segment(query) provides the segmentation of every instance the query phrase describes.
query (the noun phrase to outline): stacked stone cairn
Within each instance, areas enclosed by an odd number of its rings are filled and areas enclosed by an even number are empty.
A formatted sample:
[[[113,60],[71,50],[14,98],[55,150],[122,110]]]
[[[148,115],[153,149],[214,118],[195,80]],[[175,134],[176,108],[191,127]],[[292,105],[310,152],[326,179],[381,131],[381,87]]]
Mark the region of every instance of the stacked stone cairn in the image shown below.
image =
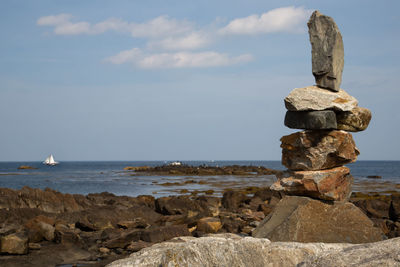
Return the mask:
[[[349,132],[356,132],[366,130],[371,118],[371,112],[365,108],[358,107],[358,101],[340,88],[344,59],[344,53],[342,37],[336,24],[332,18],[315,11],[308,20],[309,36],[312,47],[312,71],[317,85],[294,89],[284,100],[287,111],[284,123],[289,128],[305,130],[281,137],[282,157],[282,164],[289,169],[277,175],[278,181],[272,185],[271,189],[289,195],[306,196],[322,200],[339,201],[347,201],[350,195],[353,179],[348,168],[344,164],[355,162],[359,153],[352,136]]]

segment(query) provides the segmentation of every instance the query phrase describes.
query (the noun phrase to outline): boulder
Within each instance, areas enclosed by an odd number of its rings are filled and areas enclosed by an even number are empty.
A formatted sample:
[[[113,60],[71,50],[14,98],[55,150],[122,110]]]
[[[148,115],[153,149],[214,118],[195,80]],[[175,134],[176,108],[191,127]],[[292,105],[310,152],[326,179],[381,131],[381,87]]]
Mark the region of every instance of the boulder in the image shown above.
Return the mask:
[[[288,96],[284,100],[286,108],[290,111],[313,111],[324,110],[345,111],[349,111],[356,107],[358,103],[357,99],[351,96],[342,89],[341,88],[338,92],[334,92],[320,88],[316,86],[310,86],[302,88],[296,88],[290,92]]]
[[[148,242],[155,243],[164,241],[180,236],[191,236],[191,234],[188,230],[187,225],[173,225],[169,226],[159,227],[151,229],[143,230],[141,234],[141,240]]]
[[[306,131],[298,132],[285,136],[281,137],[282,159],[282,164],[291,170],[319,170],[332,168],[356,161],[359,152],[355,145],[354,141],[351,134],[344,131],[340,131],[334,130],[330,131],[326,130],[324,131]]]
[[[139,241],[141,236],[142,231],[134,229],[136,230],[128,231],[130,232],[121,233],[120,236],[115,238],[108,241],[104,244],[105,246],[106,247],[110,249],[120,248],[124,248],[131,244],[131,242]]]
[[[273,241],[317,242],[334,243],[365,243],[383,240],[384,235],[381,229],[375,227],[372,221],[359,209],[351,203],[347,202],[324,203],[324,202],[305,197],[295,196],[286,196],[276,206],[274,212],[265,218],[253,232],[253,237],[267,238]]]
[[[389,216],[392,221],[400,221],[400,196],[398,195],[394,195],[392,194],[391,200],[388,213],[389,213]]]
[[[221,222],[218,218],[212,217],[207,217],[200,219],[197,223],[197,230],[206,233],[215,233],[219,231],[222,227],[222,223]]]
[[[285,126],[295,129],[321,130],[322,129],[337,129],[336,116],[334,111],[328,110],[322,111],[298,111],[300,112],[292,111],[287,111],[284,121]]]
[[[143,218],[139,217],[137,218],[132,219],[134,220],[126,220],[118,222],[117,225],[120,228],[126,229],[133,228],[146,228],[150,226]]]
[[[324,200],[330,200],[339,201],[346,200],[350,197],[353,178],[350,174],[349,168],[345,167],[337,167],[337,168],[315,171],[287,171],[277,175],[278,181],[273,184],[270,189],[283,192],[287,195],[294,195],[307,196]]]
[[[246,266],[250,267],[267,266],[282,266],[293,267],[298,266],[337,266],[341,267],[354,266],[399,266],[400,238],[392,239],[374,243],[357,245],[345,244],[304,243],[284,242],[271,242],[267,239],[245,237],[229,234],[218,234],[199,238],[188,237],[176,238],[168,242],[159,243],[132,254],[127,258],[110,263],[107,267],[117,267],[140,266],[144,267],[157,266],[214,266],[218,267],[227,266]]]
[[[365,108],[360,107],[356,107],[352,109],[353,110],[342,112],[338,112],[336,118],[337,116],[337,127],[338,129],[352,132],[356,132],[365,130],[368,126],[372,116],[370,110]]]
[[[242,202],[243,202],[248,199],[248,198],[245,193],[239,191],[233,190],[228,190],[224,192],[223,197],[221,202],[223,207],[228,210],[233,211],[237,210]]]
[[[332,18],[322,14],[318,11],[314,11],[307,24],[309,29],[309,36],[312,47],[312,72],[318,86],[335,91],[339,91],[340,86],[342,79],[342,74],[344,63],[344,48],[341,34],[336,24]]]
[[[0,238],[0,253],[17,254],[27,254],[28,252],[28,236],[23,232],[19,232],[13,234],[7,235]]]
[[[19,190],[15,190],[4,188],[0,188],[0,208],[25,208],[38,209],[38,210],[50,213],[59,213],[83,210],[88,204],[83,195],[79,195],[63,194],[57,191],[47,188],[45,190],[35,189],[25,186]]]
[[[171,215],[182,214],[187,215],[190,211],[194,211],[198,212],[203,210],[200,205],[196,202],[192,200],[187,196],[170,196],[168,197],[163,197],[156,199],[155,204],[155,208],[157,212],[162,214],[165,215]]]

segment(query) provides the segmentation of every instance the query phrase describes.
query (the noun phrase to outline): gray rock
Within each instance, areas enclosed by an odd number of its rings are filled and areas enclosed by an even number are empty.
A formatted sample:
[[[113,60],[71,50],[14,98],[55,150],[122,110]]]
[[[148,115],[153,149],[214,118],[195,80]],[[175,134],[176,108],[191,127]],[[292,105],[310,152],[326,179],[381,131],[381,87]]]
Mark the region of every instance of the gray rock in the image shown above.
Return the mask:
[[[361,210],[351,203],[347,202],[336,202],[333,204],[326,203],[306,197],[292,196],[285,196],[277,205],[272,213],[265,218],[261,223],[253,232],[253,237],[267,238],[273,241],[315,242],[336,243],[365,243],[383,240],[384,235],[381,229],[374,227],[373,223]]]
[[[181,238],[176,238],[169,242],[160,243],[132,254],[127,258],[116,261],[107,266],[116,267],[139,266],[143,267],[158,266],[231,266],[246,266],[250,267],[267,266],[346,266],[399,266],[400,238],[396,238],[380,242],[358,245],[342,244],[306,243],[284,242],[271,242],[267,239],[247,237],[240,237],[229,234],[224,234],[198,238],[189,237]]]
[[[349,111],[355,108],[358,103],[357,99],[351,96],[343,90],[341,89],[337,92],[333,92],[328,90],[322,89],[316,86],[310,86],[302,88],[296,88],[290,92],[290,93],[284,100],[286,108],[290,111],[313,111],[324,110],[345,111]]]
[[[309,29],[309,36],[312,47],[312,71],[318,86],[335,91],[339,91],[342,78],[342,74],[344,62],[344,51],[342,37],[340,32],[336,24],[332,18],[324,15],[318,11],[314,11],[307,24]]]
[[[338,129],[344,130],[347,131],[356,132],[365,130],[368,126],[372,116],[370,110],[365,108],[360,107],[356,107],[350,111],[342,112],[338,112],[337,115],[337,121]]]
[[[337,129],[336,117],[336,113],[330,110],[326,110],[324,111],[305,111],[301,112],[291,111],[287,111],[284,122],[285,126],[294,129],[306,129],[310,130],[331,129]]]

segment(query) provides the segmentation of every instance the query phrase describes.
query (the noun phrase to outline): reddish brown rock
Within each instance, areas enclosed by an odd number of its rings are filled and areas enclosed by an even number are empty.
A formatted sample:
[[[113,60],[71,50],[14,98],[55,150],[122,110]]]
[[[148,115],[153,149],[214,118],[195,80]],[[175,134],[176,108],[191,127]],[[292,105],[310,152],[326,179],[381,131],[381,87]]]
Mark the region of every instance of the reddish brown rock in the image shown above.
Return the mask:
[[[338,168],[316,171],[287,171],[277,175],[278,179],[271,187],[272,190],[283,192],[288,195],[292,195],[307,196],[320,199],[340,201],[348,199],[351,193],[351,186],[353,178],[350,174],[349,168],[345,167],[336,167]]]
[[[294,133],[281,138],[282,156],[282,164],[291,170],[316,170],[327,169],[341,166],[348,163],[355,162],[359,153],[351,134],[344,131],[331,130],[333,131],[303,131]]]

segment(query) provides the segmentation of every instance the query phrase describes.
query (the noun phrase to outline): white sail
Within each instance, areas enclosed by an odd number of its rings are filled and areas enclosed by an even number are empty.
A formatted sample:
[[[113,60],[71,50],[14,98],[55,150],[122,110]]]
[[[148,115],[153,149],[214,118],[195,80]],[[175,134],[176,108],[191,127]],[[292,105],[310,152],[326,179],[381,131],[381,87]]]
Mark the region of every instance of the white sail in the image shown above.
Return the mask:
[[[47,165],[55,165],[59,163],[55,161],[53,156],[52,154],[48,157],[47,157],[43,163]]]

